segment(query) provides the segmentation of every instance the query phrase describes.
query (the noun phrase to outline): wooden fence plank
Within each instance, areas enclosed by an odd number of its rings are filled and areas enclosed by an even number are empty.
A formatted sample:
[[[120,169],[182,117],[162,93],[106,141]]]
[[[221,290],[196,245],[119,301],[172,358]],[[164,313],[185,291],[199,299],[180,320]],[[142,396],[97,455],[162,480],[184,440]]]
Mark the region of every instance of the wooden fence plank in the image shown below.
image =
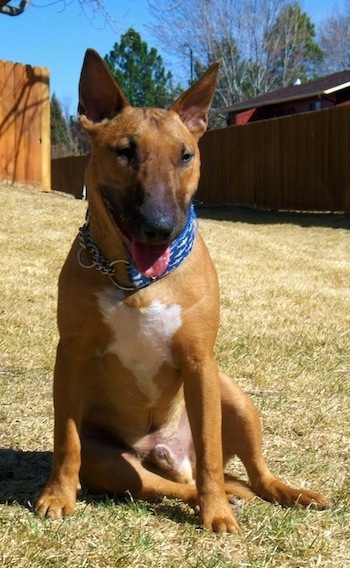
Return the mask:
[[[49,72],[48,68],[42,68],[41,95],[41,133],[40,137],[41,143],[41,186],[44,191],[49,191],[51,188],[51,139],[50,116],[50,93]]]
[[[2,93],[4,116],[2,127],[0,131],[0,136],[5,136],[5,140],[4,157],[5,161],[4,166],[4,177],[6,181],[12,183],[14,179],[16,146],[15,123],[13,111],[15,101],[14,84],[14,69],[13,64],[9,62],[5,62],[4,69],[4,87]]]
[[[4,134],[5,124],[5,111],[4,100],[5,80],[6,82],[5,73],[5,62],[0,59],[0,180],[4,174],[6,170],[6,142]]]
[[[29,134],[27,129],[26,118],[28,103],[28,90],[26,76],[26,71],[24,66],[18,63],[13,66],[14,78],[14,92],[13,111],[15,142],[15,152],[13,160],[13,173],[12,182],[24,183],[26,180],[27,161],[26,150],[29,144]]]
[[[28,138],[26,156],[31,158],[27,164],[27,181],[33,185],[41,184],[41,153],[42,149],[41,142],[42,128],[41,121],[42,111],[41,113],[42,99],[42,76],[40,67],[32,67],[26,66],[27,72],[28,104],[27,108],[28,110],[27,116],[28,124],[30,119],[32,125],[30,128],[31,136]]]

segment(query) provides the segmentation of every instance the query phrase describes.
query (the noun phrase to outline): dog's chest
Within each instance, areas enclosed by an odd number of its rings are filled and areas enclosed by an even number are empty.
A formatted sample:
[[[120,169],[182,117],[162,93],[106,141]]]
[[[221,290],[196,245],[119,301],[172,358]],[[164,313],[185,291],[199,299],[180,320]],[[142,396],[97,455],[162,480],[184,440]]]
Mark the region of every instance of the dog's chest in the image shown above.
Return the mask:
[[[176,304],[167,305],[155,300],[149,306],[140,309],[124,304],[117,291],[107,289],[98,295],[99,307],[105,322],[110,328],[112,332],[112,339],[105,352],[117,355],[124,366],[135,376],[139,388],[148,399],[150,403],[156,402],[161,393],[159,387],[153,380],[163,363],[173,364],[171,352],[171,343],[173,335],[180,327],[182,323],[180,306]]]

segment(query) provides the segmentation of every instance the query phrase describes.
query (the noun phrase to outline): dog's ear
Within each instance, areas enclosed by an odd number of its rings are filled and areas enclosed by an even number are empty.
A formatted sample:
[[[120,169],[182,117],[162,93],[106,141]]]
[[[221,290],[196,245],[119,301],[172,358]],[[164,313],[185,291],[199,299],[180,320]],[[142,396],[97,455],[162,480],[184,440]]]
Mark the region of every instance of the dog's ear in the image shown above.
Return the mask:
[[[99,122],[106,118],[111,118],[120,112],[124,107],[129,106],[127,99],[114,79],[99,54],[94,49],[88,49],[86,52],[81,73],[79,85],[79,98],[78,115],[85,115],[88,120],[92,122]]]
[[[209,68],[203,76],[192,86],[179,97],[171,107],[170,110],[175,111],[180,117],[192,134],[198,139],[203,135],[207,128],[208,122],[208,114],[216,88],[219,65],[219,62],[214,62]]]

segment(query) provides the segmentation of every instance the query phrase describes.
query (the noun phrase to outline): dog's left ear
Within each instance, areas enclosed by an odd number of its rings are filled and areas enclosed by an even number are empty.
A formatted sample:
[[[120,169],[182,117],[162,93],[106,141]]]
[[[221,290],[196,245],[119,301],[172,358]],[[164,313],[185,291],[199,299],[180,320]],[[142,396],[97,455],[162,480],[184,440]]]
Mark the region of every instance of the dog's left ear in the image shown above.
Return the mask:
[[[192,86],[179,97],[171,107],[170,110],[175,111],[180,117],[192,134],[198,139],[203,135],[207,128],[208,122],[208,114],[216,89],[219,65],[219,62],[215,62],[209,68],[203,76]]]
[[[124,107],[129,106],[127,99],[109,71],[105,63],[98,53],[92,49],[88,49],[86,52],[81,73],[79,85],[79,98],[78,115],[85,115],[88,120],[94,123],[99,122],[106,118],[112,118],[121,111]]]

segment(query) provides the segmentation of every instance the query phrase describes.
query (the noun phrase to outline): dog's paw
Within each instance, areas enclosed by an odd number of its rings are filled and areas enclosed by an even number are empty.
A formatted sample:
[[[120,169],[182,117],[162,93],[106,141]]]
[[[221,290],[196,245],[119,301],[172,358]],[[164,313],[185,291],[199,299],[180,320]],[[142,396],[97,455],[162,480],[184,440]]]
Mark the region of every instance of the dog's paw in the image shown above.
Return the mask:
[[[224,533],[237,534],[241,534],[241,530],[233,514],[229,515],[217,515],[206,520],[203,520],[203,524],[204,528],[211,532]]]
[[[262,498],[272,502],[276,502],[283,506],[288,506],[300,505],[307,508],[322,510],[330,509],[332,505],[322,494],[306,489],[300,489],[288,486],[274,477],[270,482],[260,486],[256,492]]]
[[[299,504],[305,507],[320,510],[327,510],[332,508],[332,503],[325,498],[322,494],[316,492],[303,489],[295,490],[300,493],[295,501],[295,504]]]
[[[47,487],[40,496],[35,506],[35,511],[40,517],[55,520],[61,519],[61,518],[74,512],[75,504],[75,496],[73,497],[67,493],[58,492],[57,490]]]
[[[211,507],[208,509],[204,506],[200,508],[200,517],[204,528],[211,532],[237,534],[241,534],[241,530],[237,521],[231,505],[226,501],[219,506]]]

